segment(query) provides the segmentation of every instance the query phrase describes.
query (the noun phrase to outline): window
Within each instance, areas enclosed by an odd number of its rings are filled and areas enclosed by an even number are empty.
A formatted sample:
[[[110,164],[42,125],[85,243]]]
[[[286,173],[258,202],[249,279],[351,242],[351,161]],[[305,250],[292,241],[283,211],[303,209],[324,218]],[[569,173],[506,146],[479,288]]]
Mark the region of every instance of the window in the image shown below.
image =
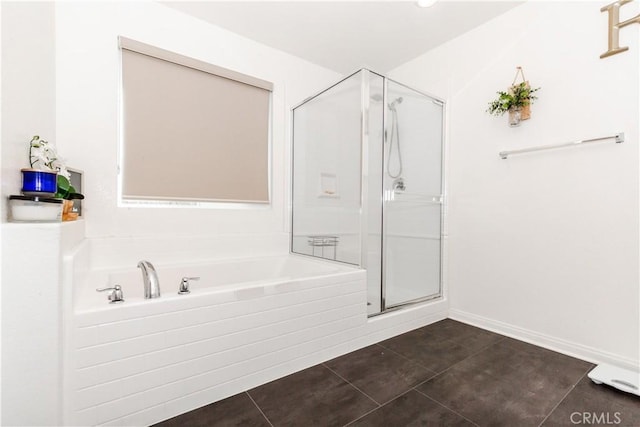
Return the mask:
[[[119,37],[122,59],[123,98],[122,102],[121,191],[124,200],[191,201],[205,201],[255,203],[269,203],[269,154],[271,83],[129,39]]]

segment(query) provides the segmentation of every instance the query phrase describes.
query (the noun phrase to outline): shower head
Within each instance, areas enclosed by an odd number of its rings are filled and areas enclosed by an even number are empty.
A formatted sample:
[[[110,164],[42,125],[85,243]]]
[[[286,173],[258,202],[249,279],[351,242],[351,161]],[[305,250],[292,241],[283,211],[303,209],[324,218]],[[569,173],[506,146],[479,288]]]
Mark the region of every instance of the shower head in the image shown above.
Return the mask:
[[[371,96],[371,100],[372,100],[376,102],[382,102],[383,100],[383,95],[381,94],[376,93]]]
[[[398,97],[392,102],[388,105],[388,108],[393,111],[395,112],[396,110],[395,111],[396,104],[398,104],[402,103],[403,99],[402,97]]]

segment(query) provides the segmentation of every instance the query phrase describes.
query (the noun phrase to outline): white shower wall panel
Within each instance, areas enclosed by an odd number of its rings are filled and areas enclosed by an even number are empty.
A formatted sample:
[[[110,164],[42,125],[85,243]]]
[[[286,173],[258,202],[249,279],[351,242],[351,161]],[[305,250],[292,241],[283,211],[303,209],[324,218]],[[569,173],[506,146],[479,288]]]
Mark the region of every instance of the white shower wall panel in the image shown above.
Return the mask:
[[[360,216],[361,208],[361,176],[360,172],[361,156],[360,144],[361,140],[361,81],[359,76],[353,76],[306,102],[303,107],[294,109],[293,114],[294,125],[293,136],[295,143],[293,148],[294,168],[293,202],[294,206],[293,223],[293,251],[310,255],[313,251],[306,241],[308,236],[323,235],[338,237],[336,257],[339,261],[360,264],[360,242],[357,236],[360,232],[361,222]],[[320,248],[315,248],[316,254],[321,252]],[[333,248],[328,249],[333,256]]]
[[[394,149],[389,148],[392,118],[389,118],[387,126],[388,140],[385,148],[390,166],[391,172],[397,172],[398,161],[396,143],[400,148],[402,163],[402,178],[406,186],[406,192],[413,195],[437,196],[441,194],[442,174],[442,106],[431,99],[423,96],[410,89],[397,85],[393,85],[392,96],[401,95],[404,101],[396,106],[398,133],[393,139]],[[390,182],[395,178],[387,176],[386,180]]]

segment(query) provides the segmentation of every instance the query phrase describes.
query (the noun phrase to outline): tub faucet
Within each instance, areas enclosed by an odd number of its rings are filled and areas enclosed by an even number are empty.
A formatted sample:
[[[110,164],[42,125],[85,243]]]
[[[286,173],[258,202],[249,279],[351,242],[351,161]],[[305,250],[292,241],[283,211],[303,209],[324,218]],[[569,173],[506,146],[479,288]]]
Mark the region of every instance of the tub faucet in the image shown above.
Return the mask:
[[[157,298],[160,297],[160,289],[158,277],[155,269],[152,264],[148,261],[143,260],[138,263],[138,268],[141,268],[143,278],[144,288],[144,295],[145,299]]]

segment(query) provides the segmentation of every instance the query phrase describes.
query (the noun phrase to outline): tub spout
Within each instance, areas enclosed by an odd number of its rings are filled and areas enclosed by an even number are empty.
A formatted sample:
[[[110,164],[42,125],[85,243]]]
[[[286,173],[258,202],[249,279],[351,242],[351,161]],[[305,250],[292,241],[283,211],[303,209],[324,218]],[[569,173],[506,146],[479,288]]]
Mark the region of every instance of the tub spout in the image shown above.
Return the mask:
[[[144,295],[145,299],[157,298],[160,297],[160,289],[158,277],[155,269],[152,264],[148,261],[143,260],[138,263],[138,267],[141,268],[143,278],[144,290]]]

